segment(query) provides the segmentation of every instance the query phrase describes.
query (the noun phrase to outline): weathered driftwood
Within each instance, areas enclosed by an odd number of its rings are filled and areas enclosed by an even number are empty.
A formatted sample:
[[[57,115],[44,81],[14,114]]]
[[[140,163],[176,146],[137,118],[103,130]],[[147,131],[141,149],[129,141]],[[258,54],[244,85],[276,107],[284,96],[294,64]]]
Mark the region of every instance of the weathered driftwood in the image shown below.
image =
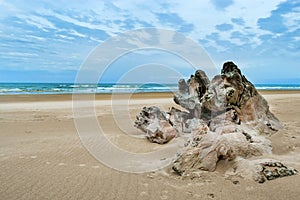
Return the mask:
[[[165,143],[169,141],[177,135],[176,129],[169,123],[166,112],[162,111],[157,107],[153,106],[148,108],[144,107],[141,112],[137,117],[136,123],[138,128],[142,130],[146,133],[146,137],[152,142],[155,142],[161,144]]]
[[[204,72],[199,70],[186,81],[182,79],[178,82],[178,91],[174,97],[174,102],[187,111],[182,111],[173,107],[169,112],[162,111],[157,107],[144,107],[135,122],[135,126],[145,132],[147,137],[150,141],[162,144],[169,141],[178,135],[190,135],[185,148],[181,151],[174,163],[172,169],[180,175],[186,175],[195,171],[200,170],[215,171],[217,163],[220,159],[235,160],[238,158],[248,158],[254,156],[271,153],[272,150],[270,141],[264,135],[273,133],[280,129],[281,125],[278,119],[271,113],[267,102],[257,91],[252,83],[245,78],[238,67],[232,62],[225,62],[221,74],[216,76],[210,81]]]

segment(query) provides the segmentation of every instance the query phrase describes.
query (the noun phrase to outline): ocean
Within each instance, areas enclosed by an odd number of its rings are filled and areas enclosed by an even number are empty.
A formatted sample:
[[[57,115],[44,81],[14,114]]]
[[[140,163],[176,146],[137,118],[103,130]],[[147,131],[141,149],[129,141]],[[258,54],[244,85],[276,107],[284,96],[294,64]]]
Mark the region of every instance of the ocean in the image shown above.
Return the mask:
[[[61,94],[84,93],[134,93],[157,92],[177,92],[177,84],[151,84],[153,83],[145,84],[112,84],[108,83],[102,84],[85,84],[63,83],[0,83],[0,95],[19,94]],[[300,84],[255,84],[256,88],[260,90],[300,90]]]

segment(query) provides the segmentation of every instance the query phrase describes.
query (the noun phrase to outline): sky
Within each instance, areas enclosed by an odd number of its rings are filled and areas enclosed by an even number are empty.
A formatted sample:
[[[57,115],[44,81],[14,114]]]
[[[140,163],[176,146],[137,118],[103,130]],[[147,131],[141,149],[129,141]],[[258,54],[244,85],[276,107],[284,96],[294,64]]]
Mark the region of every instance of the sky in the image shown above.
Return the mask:
[[[93,50],[111,38],[128,31],[150,27],[171,30],[179,33],[199,44],[207,53],[219,71],[223,63],[230,60],[236,63],[249,80],[255,83],[300,83],[300,0],[205,0],[197,1],[185,0],[156,1],[136,0],[57,0],[53,1],[47,0],[0,0],[0,82],[74,82],[76,76],[81,67]],[[119,80],[123,73],[130,72],[133,67],[143,65],[145,70],[137,70],[133,77],[138,77],[142,80],[148,78],[146,69],[152,69],[144,53],[144,56],[125,56],[112,64],[114,70],[108,70],[103,80],[107,82],[114,82]],[[156,63],[160,63],[159,59],[170,60],[169,65],[182,73],[184,77],[193,72],[192,68],[181,61],[174,63],[175,59],[164,53],[159,54],[155,51]],[[166,76],[167,72],[154,74],[156,79],[164,79],[168,82],[176,81]],[[122,73],[117,73],[121,68]],[[158,69],[154,65],[153,70]]]

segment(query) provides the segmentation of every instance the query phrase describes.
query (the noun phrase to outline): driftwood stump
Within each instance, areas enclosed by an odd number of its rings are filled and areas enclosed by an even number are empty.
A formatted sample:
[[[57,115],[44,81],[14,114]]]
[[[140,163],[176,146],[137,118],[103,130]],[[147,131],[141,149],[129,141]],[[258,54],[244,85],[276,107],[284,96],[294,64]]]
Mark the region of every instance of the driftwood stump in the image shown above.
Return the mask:
[[[162,111],[157,107],[144,107],[135,122],[135,126],[145,132],[148,139],[152,142],[163,144],[168,142],[177,136],[183,135],[189,135],[185,149],[181,150],[173,164],[172,168],[178,175],[187,175],[199,170],[214,171],[219,160],[224,159],[235,162],[252,157],[259,156],[265,154],[271,154],[272,150],[271,143],[265,136],[274,133],[282,127],[278,119],[270,112],[268,104],[264,97],[260,95],[252,83],[246,79],[237,66],[232,62],[225,62],[221,74],[216,76],[210,81],[205,72],[198,70],[186,81],[182,78],[178,83],[178,91],[174,96],[174,102],[184,108],[184,111],[172,107],[168,112]],[[257,160],[255,164],[249,164],[255,171],[253,177],[260,182],[265,179],[261,175],[263,171],[256,166],[263,166],[265,162]],[[286,172],[280,174],[295,174],[297,170],[291,169],[290,173]],[[282,164],[279,161],[268,161],[272,163]],[[273,179],[266,177],[267,180]]]

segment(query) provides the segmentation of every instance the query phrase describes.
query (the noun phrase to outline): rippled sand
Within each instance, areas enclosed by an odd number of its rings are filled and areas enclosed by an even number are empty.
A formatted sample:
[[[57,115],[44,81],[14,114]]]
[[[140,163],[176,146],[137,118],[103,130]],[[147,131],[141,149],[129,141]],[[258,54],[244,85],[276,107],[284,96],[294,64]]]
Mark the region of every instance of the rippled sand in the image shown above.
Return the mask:
[[[76,130],[73,120],[71,95],[12,95],[0,97],[0,199],[150,199],[264,199],[298,199],[300,195],[300,175],[277,179],[260,185],[252,180],[238,179],[234,181],[226,179],[223,174],[226,169],[226,163],[220,162],[216,172],[210,173],[203,173],[201,178],[182,178],[170,173],[168,169],[140,174],[123,173],[105,166],[95,159],[82,145]],[[281,160],[300,171],[300,91],[263,91],[263,95],[269,102],[271,110],[282,122],[284,129],[269,137],[273,146],[273,158]],[[150,143],[141,137],[131,137],[123,133],[116,123],[111,110],[111,95],[96,95],[96,114],[101,126],[109,139],[115,144],[125,150],[139,153],[153,151],[159,149],[160,145]],[[123,112],[118,113],[119,120],[131,121],[144,105],[157,105],[165,109],[175,105],[172,101],[172,94],[163,93],[161,94],[151,93],[134,95],[127,101],[114,101],[119,106],[124,104],[125,109],[128,105],[130,119],[126,118]],[[127,123],[121,126],[136,136],[141,136],[139,131],[132,127],[132,123]],[[81,117],[89,117],[89,112]]]

